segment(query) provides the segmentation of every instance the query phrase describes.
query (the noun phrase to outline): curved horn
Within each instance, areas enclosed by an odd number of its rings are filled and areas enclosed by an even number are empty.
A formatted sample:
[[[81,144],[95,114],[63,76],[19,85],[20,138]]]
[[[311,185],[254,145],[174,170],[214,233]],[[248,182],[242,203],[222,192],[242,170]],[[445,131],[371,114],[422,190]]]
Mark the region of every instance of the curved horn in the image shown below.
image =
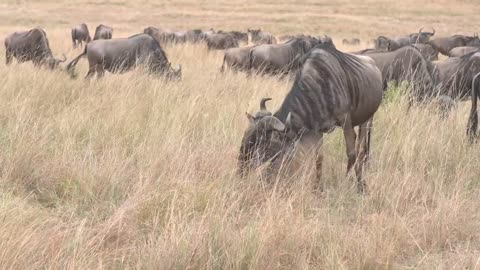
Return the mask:
[[[292,115],[290,111],[288,114],[285,122],[286,126],[291,127],[292,125]]]
[[[434,28],[432,26],[433,31],[432,35],[435,35],[436,32]]]
[[[267,111],[266,104],[266,102],[272,100],[272,98],[262,98],[260,102],[260,110]]]
[[[420,34],[422,31],[424,27],[422,27],[420,28],[418,33]]]

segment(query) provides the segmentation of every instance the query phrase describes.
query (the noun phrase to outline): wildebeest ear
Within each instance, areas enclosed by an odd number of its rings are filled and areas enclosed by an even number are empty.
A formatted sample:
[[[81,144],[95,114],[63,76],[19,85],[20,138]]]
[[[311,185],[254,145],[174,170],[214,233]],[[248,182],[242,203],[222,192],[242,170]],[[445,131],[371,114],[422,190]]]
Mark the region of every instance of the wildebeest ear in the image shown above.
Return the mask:
[[[246,112],[245,112],[247,119],[248,117],[249,123],[254,123],[256,119],[255,118],[255,117],[250,114]]]

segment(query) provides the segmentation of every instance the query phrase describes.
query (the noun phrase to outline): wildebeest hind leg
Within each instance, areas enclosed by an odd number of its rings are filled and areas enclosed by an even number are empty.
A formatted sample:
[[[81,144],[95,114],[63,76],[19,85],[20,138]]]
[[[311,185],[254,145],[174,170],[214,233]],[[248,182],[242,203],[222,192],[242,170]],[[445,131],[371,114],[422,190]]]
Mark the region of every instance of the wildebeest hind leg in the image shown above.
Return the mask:
[[[323,153],[323,146],[322,148],[323,140],[323,136],[322,136],[318,145],[317,144],[316,155],[316,161],[315,159],[316,165],[316,174],[317,178],[315,183],[314,188],[317,191],[323,191],[323,185],[321,180],[322,176]]]
[[[12,56],[11,51],[10,53],[7,49],[6,54],[6,58],[5,56],[6,61],[6,65],[9,65],[10,64],[12,60]]]
[[[356,134],[354,128],[353,128],[350,115],[347,115],[344,122],[343,129],[344,137],[346,145],[346,152],[348,160],[347,169],[347,175],[349,174],[356,161],[356,149],[355,151]]]
[[[96,72],[96,68],[94,67],[90,67],[88,72],[85,78],[86,79],[90,79],[94,76]]]
[[[366,188],[366,184],[363,178],[363,174],[368,157],[369,153],[369,142],[370,132],[369,128],[371,127],[371,120],[364,123],[359,127],[359,135],[356,141],[356,148],[357,156],[355,164],[355,168],[357,179],[357,191],[362,194]]]

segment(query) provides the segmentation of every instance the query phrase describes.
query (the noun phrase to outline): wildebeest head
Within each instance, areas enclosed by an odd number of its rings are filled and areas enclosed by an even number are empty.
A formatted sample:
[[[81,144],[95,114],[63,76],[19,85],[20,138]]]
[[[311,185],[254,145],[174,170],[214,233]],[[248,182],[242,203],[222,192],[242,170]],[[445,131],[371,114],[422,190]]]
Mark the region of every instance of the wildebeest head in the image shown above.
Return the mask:
[[[424,27],[420,28],[418,33],[411,34],[409,35],[411,39],[412,43],[420,43],[425,44],[429,42],[431,37],[433,37],[434,36],[436,32],[434,28],[432,28],[433,30],[433,32],[422,32],[423,28]]]
[[[374,40],[375,42],[375,49],[379,51],[390,51],[391,44],[391,40],[388,38],[384,36],[379,36],[378,38]]]
[[[465,36],[465,40],[466,46],[479,47],[480,45],[480,39],[478,35],[478,34],[475,33],[474,36]]]
[[[60,63],[65,62],[67,59],[65,55],[63,53],[63,59],[59,59],[52,56],[47,57],[44,61],[44,65],[50,69],[53,69],[51,70],[58,68]]]

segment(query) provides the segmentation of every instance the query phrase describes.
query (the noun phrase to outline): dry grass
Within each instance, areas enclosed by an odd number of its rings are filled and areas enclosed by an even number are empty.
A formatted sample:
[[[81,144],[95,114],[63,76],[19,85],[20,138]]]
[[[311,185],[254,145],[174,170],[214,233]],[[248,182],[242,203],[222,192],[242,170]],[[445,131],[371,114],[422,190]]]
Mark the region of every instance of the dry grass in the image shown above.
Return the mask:
[[[354,184],[344,176],[346,160],[342,133],[337,131],[328,136],[325,145],[324,179],[327,190],[319,196],[310,189],[310,170],[306,167],[299,175],[267,185],[253,176],[242,181],[235,175],[237,154],[241,137],[247,125],[244,111],[256,111],[260,97],[272,96],[271,110],[277,108],[291,85],[291,81],[231,73],[220,74],[221,52],[208,53],[204,47],[186,45],[166,48],[173,64],[183,64],[183,81],[168,83],[137,71],[121,75],[110,75],[99,81],[71,80],[65,73],[34,69],[31,64],[0,66],[0,169],[0,264],[3,269],[110,269],[129,268],[152,269],[385,269],[480,269],[480,186],[479,145],[469,146],[465,134],[468,106],[462,103],[448,119],[441,120],[430,106],[414,109],[406,113],[404,100],[400,96],[383,104],[375,119],[372,162],[367,175],[369,195],[356,195]],[[0,5],[1,35],[39,25],[45,26],[55,53],[68,52],[69,59],[81,52],[70,50],[69,25],[86,20],[91,27],[100,20],[115,27],[114,36],[126,36],[141,31],[144,26],[162,24],[180,28],[194,27],[237,28],[259,25],[276,33],[297,32],[329,33],[338,39],[354,34],[364,38],[401,31],[410,32],[422,24],[432,25],[445,35],[460,31],[473,31],[476,4],[472,1],[429,1],[420,8],[411,1],[342,1],[306,2],[302,4],[275,1],[260,3],[249,1],[187,2],[111,1],[107,4],[97,4],[93,1],[77,12],[71,1],[7,1]],[[86,60],[81,61],[78,71],[82,77],[86,72]],[[5,60],[2,48],[0,63]]]

